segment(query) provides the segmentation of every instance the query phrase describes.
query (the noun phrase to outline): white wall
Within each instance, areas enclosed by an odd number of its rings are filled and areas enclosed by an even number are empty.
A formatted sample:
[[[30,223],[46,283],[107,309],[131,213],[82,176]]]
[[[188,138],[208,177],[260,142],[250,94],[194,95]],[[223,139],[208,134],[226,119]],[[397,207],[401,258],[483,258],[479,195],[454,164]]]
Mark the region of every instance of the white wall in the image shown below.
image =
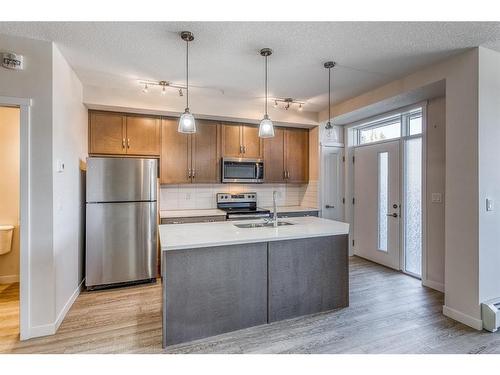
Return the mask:
[[[478,200],[479,196],[478,165],[478,69],[479,51],[475,48],[455,57],[431,66],[359,96],[333,106],[332,113],[336,116],[346,114],[367,106],[417,89],[446,79],[446,164],[445,215],[445,305],[442,311],[447,315],[478,329],[482,326],[478,301],[479,259],[479,241]],[[320,112],[319,121],[326,121],[328,110]]]
[[[58,159],[64,164],[64,172],[55,172],[53,176],[53,201],[54,219],[53,234],[55,277],[55,286],[56,290],[55,299],[57,322],[59,324],[79,291],[79,286],[83,278],[84,259],[85,185],[85,162],[87,154],[87,111],[82,102],[82,84],[55,44],[53,50],[53,169],[55,170]]]
[[[425,273],[422,277],[423,284],[444,292],[445,272],[445,202],[444,204],[446,156],[445,154],[446,118],[446,101],[445,97],[440,97],[429,101],[427,107],[426,162],[426,189],[427,193],[426,210],[427,219],[426,226],[426,240],[427,252]],[[442,202],[432,202],[432,193],[440,193],[442,196]]]
[[[8,96],[32,99],[31,114],[30,159],[30,185],[29,190],[31,205],[30,219],[31,227],[31,264],[30,268],[31,278],[30,312],[31,326],[37,331],[44,331],[46,326],[53,323],[55,314],[55,300],[53,250],[52,157],[52,47],[51,43],[16,37],[0,35],[0,51],[12,51],[25,56],[26,66],[25,70],[17,72],[0,68],[0,96]]]
[[[479,303],[492,298],[500,297],[500,198],[500,154],[499,150],[500,144],[500,53],[484,48],[479,48],[479,198],[478,202],[479,206]],[[494,211],[486,212],[486,198],[494,199]]]
[[[0,96],[27,98],[33,99],[30,111],[30,184],[29,188],[30,200],[30,257],[29,334],[34,337],[53,333],[57,327],[58,319],[64,317],[64,307],[68,305],[67,295],[81,277],[81,230],[74,231],[80,222],[81,208],[75,201],[76,196],[82,192],[78,187],[80,183],[78,160],[85,152],[87,137],[83,129],[86,124],[86,118],[79,103],[82,97],[81,85],[53,44],[48,42],[4,35],[0,35],[0,51],[10,51],[25,55],[25,70],[15,71],[0,68]],[[63,176],[54,176],[55,170],[53,154],[64,159],[68,168]]]

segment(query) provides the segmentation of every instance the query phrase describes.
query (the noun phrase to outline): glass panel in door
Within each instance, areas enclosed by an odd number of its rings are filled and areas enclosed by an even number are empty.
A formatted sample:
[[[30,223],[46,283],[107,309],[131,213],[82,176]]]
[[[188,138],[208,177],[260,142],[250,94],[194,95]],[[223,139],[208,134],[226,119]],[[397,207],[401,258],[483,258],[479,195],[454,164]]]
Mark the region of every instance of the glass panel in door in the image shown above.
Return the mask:
[[[404,236],[405,238],[404,271],[419,277],[421,276],[422,260],[422,138],[413,138],[405,141],[405,161],[404,206]]]

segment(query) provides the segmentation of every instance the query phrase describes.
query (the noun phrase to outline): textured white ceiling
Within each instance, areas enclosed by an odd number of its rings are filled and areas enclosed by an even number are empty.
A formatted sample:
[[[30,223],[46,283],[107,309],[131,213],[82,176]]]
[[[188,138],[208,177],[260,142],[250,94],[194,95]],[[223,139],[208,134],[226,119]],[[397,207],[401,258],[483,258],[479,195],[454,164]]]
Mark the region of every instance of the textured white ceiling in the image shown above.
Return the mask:
[[[325,60],[335,60],[339,65],[334,69],[333,100],[338,102],[398,78],[471,47],[483,45],[500,51],[500,23],[466,22],[447,23],[443,22],[258,22],[125,22],[95,22],[65,23],[49,22],[21,23],[1,22],[0,33],[54,41],[74,69],[84,85],[117,90],[132,96],[141,94],[137,81],[141,79],[164,80],[183,83],[185,78],[185,45],[177,34],[183,30],[191,30],[196,37],[190,48],[191,57],[190,80],[193,85],[208,87],[224,91],[194,88],[192,92],[200,101],[203,96],[220,96],[222,101],[235,100],[262,103],[264,62],[258,52],[261,47],[272,47],[275,53],[269,59],[270,80],[270,96],[291,97],[306,101],[306,111],[316,112],[327,107],[327,71],[322,67]]]

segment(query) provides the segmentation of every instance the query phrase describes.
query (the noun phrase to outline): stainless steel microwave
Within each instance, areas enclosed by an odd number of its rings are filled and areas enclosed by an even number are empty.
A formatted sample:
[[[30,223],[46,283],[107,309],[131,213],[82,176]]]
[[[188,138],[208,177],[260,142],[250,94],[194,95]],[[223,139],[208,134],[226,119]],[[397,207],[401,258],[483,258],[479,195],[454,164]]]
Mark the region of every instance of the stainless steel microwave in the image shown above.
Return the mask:
[[[264,163],[262,159],[232,158],[222,158],[222,172],[221,174],[223,183],[264,183]]]

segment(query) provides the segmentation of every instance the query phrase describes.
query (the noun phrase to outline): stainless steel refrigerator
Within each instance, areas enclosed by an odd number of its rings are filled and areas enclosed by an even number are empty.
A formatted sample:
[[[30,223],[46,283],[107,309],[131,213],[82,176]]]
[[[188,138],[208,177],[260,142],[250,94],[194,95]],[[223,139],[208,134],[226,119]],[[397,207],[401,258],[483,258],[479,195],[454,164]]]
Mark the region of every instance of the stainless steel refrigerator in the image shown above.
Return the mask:
[[[86,199],[86,288],[92,289],[154,280],[157,270],[157,180],[158,160],[152,159],[88,157],[87,162]]]

